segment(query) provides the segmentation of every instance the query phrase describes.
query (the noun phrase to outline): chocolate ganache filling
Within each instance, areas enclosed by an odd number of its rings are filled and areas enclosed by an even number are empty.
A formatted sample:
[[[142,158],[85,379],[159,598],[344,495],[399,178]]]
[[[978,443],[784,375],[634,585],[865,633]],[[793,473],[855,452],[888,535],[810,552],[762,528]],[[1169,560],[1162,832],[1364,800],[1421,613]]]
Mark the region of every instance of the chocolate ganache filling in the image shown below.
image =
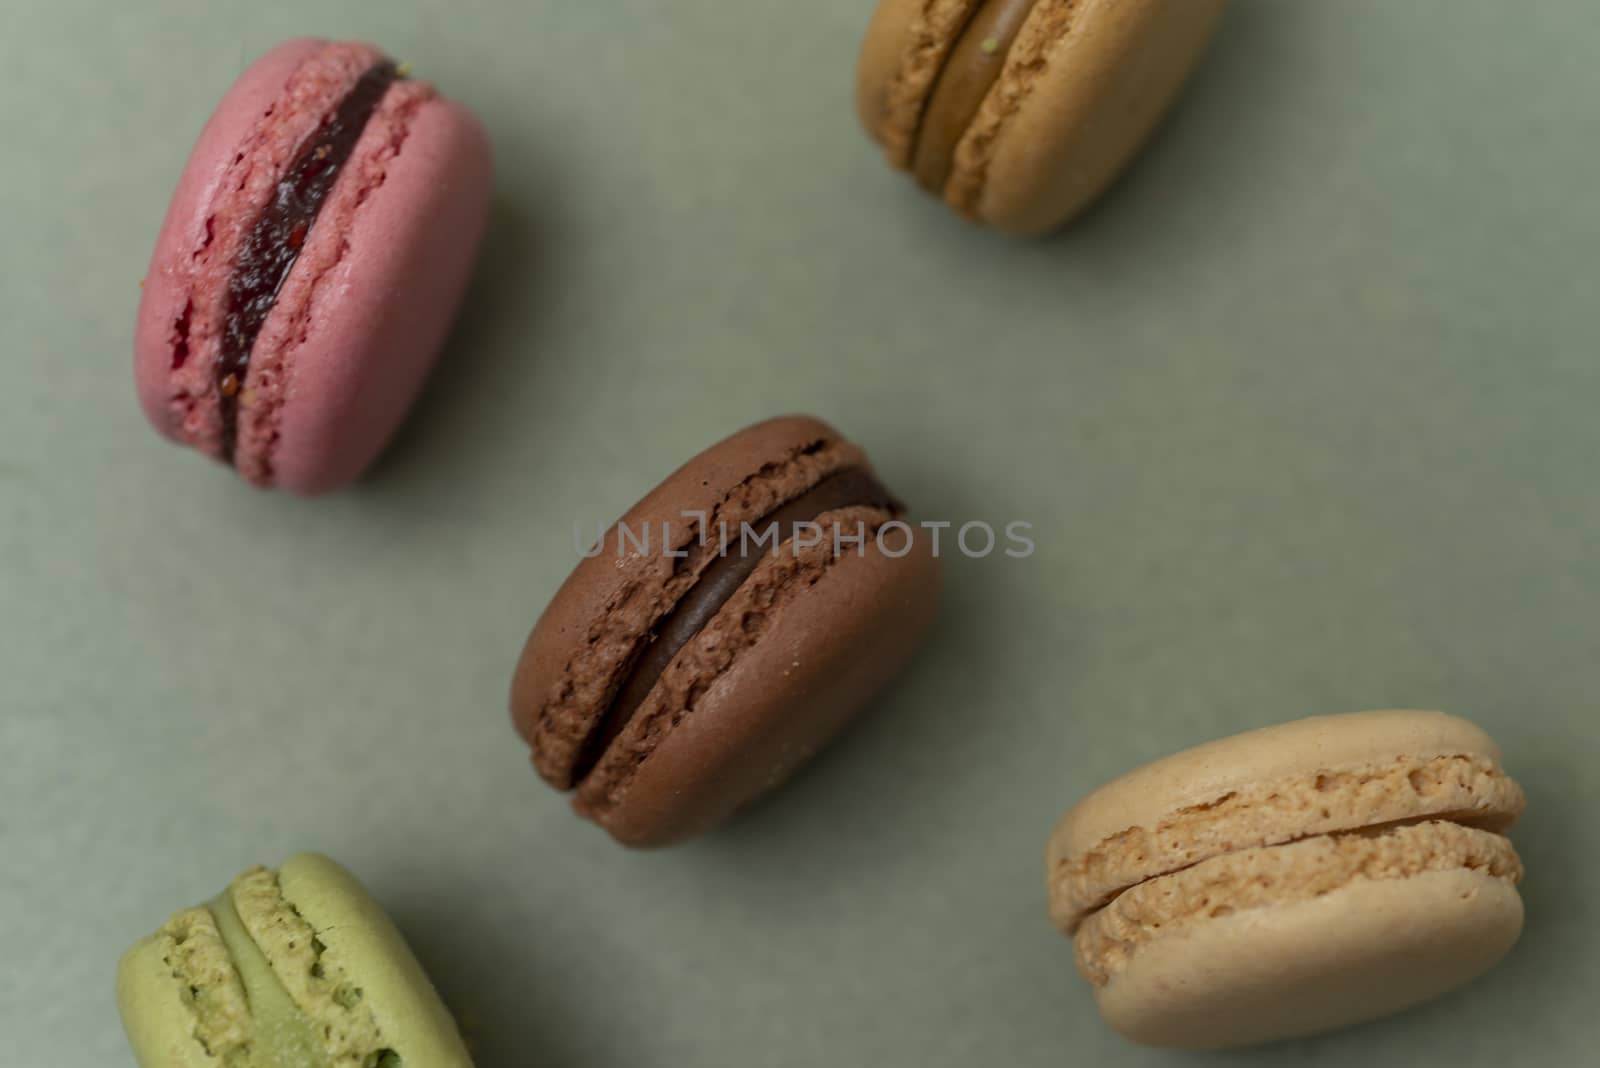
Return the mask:
[[[704,532],[720,554],[658,624],[625,672],[611,704],[584,746],[573,779],[580,782],[592,770],[635,715],[677,653],[701,631],[753,573],[765,553],[777,554],[781,545],[795,538],[805,525],[812,524],[827,513],[850,507],[870,507],[898,514],[901,507],[869,471],[853,467],[831,475],[806,492],[784,504],[749,526],[750,537],[730,527],[724,538]],[[824,543],[833,542],[833,531],[823,530]],[[854,538],[855,530],[840,534]]]
[[[238,431],[239,400],[257,337],[339,174],[390,86],[401,77],[395,64],[386,60],[368,69],[313,132],[302,141],[264,210],[242,244],[227,286],[224,328],[214,370],[220,401],[223,460],[233,463]]]
[[[980,0],[947,56],[925,104],[914,146],[911,169],[921,185],[934,194],[942,194],[954,169],[956,149],[977,116],[983,102],[1000,77],[1010,51],[1037,0]]]

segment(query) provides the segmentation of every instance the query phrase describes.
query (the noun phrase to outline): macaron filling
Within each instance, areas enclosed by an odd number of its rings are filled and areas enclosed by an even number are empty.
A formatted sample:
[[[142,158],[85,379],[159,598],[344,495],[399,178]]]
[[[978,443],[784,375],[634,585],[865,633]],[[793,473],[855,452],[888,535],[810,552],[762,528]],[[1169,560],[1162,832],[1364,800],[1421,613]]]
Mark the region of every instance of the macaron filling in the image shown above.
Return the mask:
[[[219,1068],[403,1068],[403,1058],[384,1037],[363,990],[337,953],[324,945],[318,933],[283,894],[276,872],[252,867],[206,905],[176,912],[156,937],[164,948],[162,960],[191,1018],[187,1031]]]
[[[251,1014],[252,1035],[246,1056],[223,1061],[231,1068],[236,1064],[254,1066],[294,1065],[298,1068],[333,1068],[309,1021],[296,1005],[240,919],[230,893],[225,892],[209,903],[208,907],[242,984]]]
[[[254,1023],[245,989],[213,910],[204,906],[184,909],[172,915],[160,931],[130,952],[130,957],[144,947],[155,947],[165,974],[176,982],[178,999],[189,1015],[187,1031],[209,1056],[228,1066],[249,1058],[254,1035]]]
[[[857,467],[837,472],[749,525],[751,536],[729,529],[719,555],[700,575],[697,580],[657,624],[626,670],[611,702],[582,749],[573,776],[575,783],[588,777],[630,723],[676,655],[700,633],[753,574],[764,556],[763,547],[769,545],[771,555],[830,512],[862,506],[898,514],[900,506],[868,470]]]
[[[1133,826],[1104,839],[1080,854],[1053,857],[1051,869],[1055,919],[1070,934],[1084,918],[1127,888],[1164,872],[1192,866],[1214,857],[1252,847],[1278,845],[1297,839],[1420,818],[1442,819],[1497,831],[1512,825],[1526,804],[1521,788],[1491,760],[1482,756],[1455,754],[1422,760],[1404,759],[1387,764],[1333,768],[1241,786],[1208,801],[1174,811],[1151,827]]]
[[[227,284],[223,330],[214,368],[221,418],[221,458],[233,463],[238,435],[239,400],[256,340],[331,190],[390,86],[402,78],[395,63],[385,59],[367,70],[312,133],[302,141],[288,167],[275,185],[272,197],[243,241]]]
[[[1216,857],[1130,888],[1087,919],[1073,941],[1079,968],[1094,985],[1104,987],[1122,971],[1140,948],[1159,937],[1175,935],[1193,926],[1257,909],[1313,900],[1343,889],[1360,880],[1398,880],[1446,872],[1469,872],[1515,885],[1522,878],[1523,866],[1510,840],[1493,832],[1445,821],[1424,821],[1407,825],[1320,836],[1284,845],[1255,848]]]
[[[972,125],[985,99],[999,80],[1012,46],[1038,0],[981,0],[947,54],[926,101],[912,142],[911,169],[918,182],[931,193],[942,194],[953,172],[957,147]]]

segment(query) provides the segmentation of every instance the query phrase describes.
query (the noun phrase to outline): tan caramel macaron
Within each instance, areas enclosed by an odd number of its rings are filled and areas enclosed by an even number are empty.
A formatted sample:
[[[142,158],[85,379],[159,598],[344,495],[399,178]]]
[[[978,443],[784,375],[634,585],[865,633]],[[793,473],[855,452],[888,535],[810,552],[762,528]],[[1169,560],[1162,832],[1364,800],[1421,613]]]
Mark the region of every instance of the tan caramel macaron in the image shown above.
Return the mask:
[[[1018,234],[1040,234],[1071,220],[1097,198],[1126,167],[1171,104],[1208,43],[1227,0],[880,0],[858,65],[857,102],[861,121],[895,167],[910,171],[924,188],[942,197],[963,216]]]
[[[1125,775],[1084,798],[1058,823],[1046,850],[1051,919],[1074,940],[1079,969],[1093,986],[1102,1014],[1115,1029],[1140,1044],[1193,1048],[1229,1047],[1299,1036],[1363,1021],[1419,1003],[1474,978],[1497,962],[1517,940],[1522,926],[1521,862],[1504,832],[1525,807],[1522,791],[1502,768],[1499,747],[1473,723],[1437,712],[1389,711],[1312,718],[1234,736],[1188,750]]]

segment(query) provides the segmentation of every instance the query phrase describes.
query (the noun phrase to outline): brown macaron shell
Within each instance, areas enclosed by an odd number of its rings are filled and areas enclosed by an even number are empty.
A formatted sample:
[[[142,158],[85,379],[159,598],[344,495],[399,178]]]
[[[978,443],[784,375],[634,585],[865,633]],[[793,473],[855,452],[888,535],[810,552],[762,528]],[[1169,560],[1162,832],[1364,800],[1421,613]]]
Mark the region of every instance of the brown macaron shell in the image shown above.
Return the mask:
[[[763,559],[756,573],[675,660],[623,736],[577,791],[576,808],[627,845],[646,846],[680,841],[720,823],[742,805],[777,786],[814,755],[905,665],[933,622],[940,594],[940,566],[927,538],[917,538],[904,558],[886,556],[870,543],[860,556],[849,546],[835,559],[831,543]],[[829,514],[819,522],[853,531],[859,519],[875,530],[869,510],[853,509]],[[901,543],[892,531],[885,541],[897,553]]]
[[[879,684],[898,667],[932,619],[939,567],[919,538],[904,559],[879,554],[870,535],[894,513],[871,503],[837,509],[817,518],[853,533],[859,521],[869,536],[864,556],[850,545],[835,559],[831,540],[797,554],[787,547],[775,556],[767,546],[751,574],[675,655],[614,738],[599,734],[632,667],[665,619],[717,560],[721,524],[736,541],[741,523],[757,523],[837,474],[871,470],[862,451],[825,424],[807,417],[787,417],[756,425],[712,447],[679,468],[606,533],[596,554],[582,560],[549,605],[528,639],[512,685],[512,714],[542,777],[561,790],[576,790],[575,806],[631,846],[663,845],[706,828],[776,781],[778,756],[818,748],[876,687],[847,684],[863,671]],[[784,642],[791,681],[743,668],[772,657]],[[845,671],[836,660],[842,634],[852,657],[877,662]],[[873,638],[883,611],[905,616],[900,630]],[[650,550],[640,552],[631,540],[619,554],[624,529],[651,534]],[[792,700],[793,685],[811,685],[814,700],[797,715]],[[660,543],[662,524],[670,524],[672,549],[686,556],[668,556]],[[826,663],[835,677],[809,678],[816,665]],[[702,523],[685,513],[705,513],[706,545],[700,544]],[[837,613],[841,597],[854,607]],[[781,761],[788,770],[804,757]]]
[[[517,728],[532,746],[535,768],[557,789],[571,789],[583,747],[607,708],[622,674],[653,629],[714,560],[718,524],[737,530],[740,522],[755,522],[781,502],[799,495],[835,472],[865,464],[864,454],[824,424],[802,416],[774,420],[743,431],[685,463],[606,531],[598,550],[580,562],[546,608],[528,640],[513,683],[512,710]],[[668,557],[655,542],[651,552],[635,552],[633,542],[623,545],[624,530],[659,538],[662,523],[670,524],[675,549],[687,557]],[[712,545],[699,546],[700,524],[685,512],[704,512]]]

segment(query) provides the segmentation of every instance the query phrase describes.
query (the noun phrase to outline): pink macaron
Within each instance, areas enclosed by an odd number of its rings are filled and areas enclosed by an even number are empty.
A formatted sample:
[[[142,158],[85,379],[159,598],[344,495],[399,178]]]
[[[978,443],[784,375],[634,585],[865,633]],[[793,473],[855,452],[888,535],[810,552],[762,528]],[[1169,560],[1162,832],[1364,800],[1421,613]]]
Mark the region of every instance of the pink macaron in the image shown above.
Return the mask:
[[[478,120],[371,45],[298,38],[279,45],[251,66],[226,95],[198,138],[173,197],[145,280],[135,336],[135,378],[143,410],[161,433],[233,466],[248,483],[309,494],[331,491],[355,479],[379,454],[418,395],[460,304],[487,220],[491,181],[490,149]]]

